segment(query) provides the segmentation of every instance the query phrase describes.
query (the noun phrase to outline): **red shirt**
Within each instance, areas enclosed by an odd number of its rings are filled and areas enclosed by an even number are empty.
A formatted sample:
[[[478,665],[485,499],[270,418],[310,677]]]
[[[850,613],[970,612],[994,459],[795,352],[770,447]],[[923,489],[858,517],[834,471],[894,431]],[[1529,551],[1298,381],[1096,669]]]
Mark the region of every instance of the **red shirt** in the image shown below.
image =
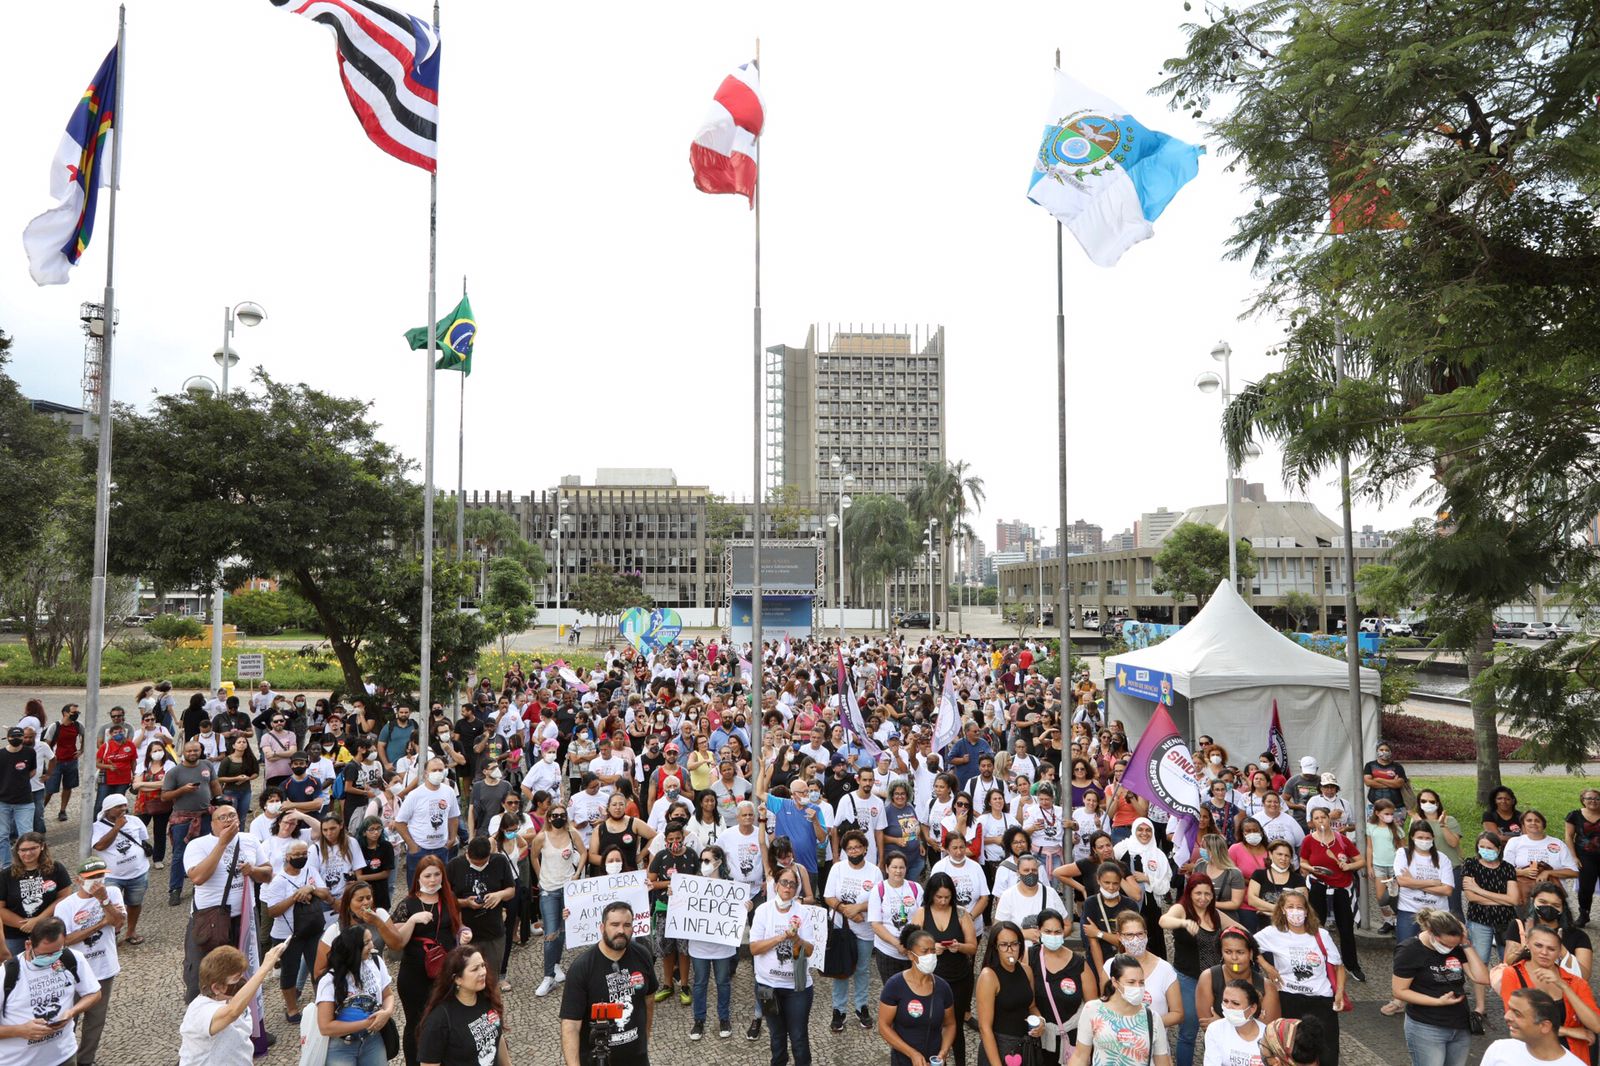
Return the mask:
[[[66,762],[77,758],[77,750],[78,740],[81,734],[81,728],[77,723],[63,721],[56,724],[56,732],[54,742],[54,757],[59,762]]]
[[[1312,833],[1306,836],[1301,847],[1300,857],[1302,872],[1315,877],[1331,888],[1349,888],[1353,884],[1354,876],[1353,872],[1340,869],[1334,856],[1343,856],[1347,861],[1360,856],[1354,844],[1343,834],[1336,833],[1332,845],[1323,845]],[[1321,874],[1311,875],[1309,867],[1326,867],[1330,872],[1325,875]]]
[[[106,771],[106,785],[131,785],[133,769],[137,756],[136,749],[132,743],[125,740],[119,745],[109,739],[100,748],[97,755],[98,761],[108,763],[111,768]]]
[[[1033,656],[1030,650],[1024,648],[1019,655],[1018,660],[1021,670],[1025,673],[1029,668],[1033,661]]]

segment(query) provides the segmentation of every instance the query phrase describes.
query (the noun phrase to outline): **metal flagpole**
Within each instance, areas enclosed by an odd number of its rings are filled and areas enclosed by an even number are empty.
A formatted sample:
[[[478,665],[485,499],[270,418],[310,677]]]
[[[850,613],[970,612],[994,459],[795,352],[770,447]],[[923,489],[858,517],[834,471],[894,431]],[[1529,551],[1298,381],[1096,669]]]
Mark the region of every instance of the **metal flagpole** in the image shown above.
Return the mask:
[[[419,729],[418,768],[424,772],[429,758],[429,737],[434,724],[431,720],[431,684],[434,536],[434,457],[435,387],[437,352],[436,306],[437,226],[437,163],[430,175],[428,311],[428,345],[426,353],[426,406],[424,462],[424,512],[421,615],[420,632],[419,711],[423,724]],[[434,30],[439,31],[440,9],[436,0],[433,10]]]
[[[762,696],[764,689],[762,614],[763,585],[761,567],[761,551],[763,514],[762,499],[762,380],[763,374],[760,269],[760,213],[761,189],[758,134],[756,139],[758,164],[757,179],[753,197],[754,225],[753,383],[753,444],[753,544],[752,647],[751,737],[754,757],[760,760],[762,729]],[[760,73],[759,42],[756,38],[754,63],[758,78]]]
[[[458,562],[464,559],[464,392],[467,375],[464,368],[460,373],[458,419],[458,490],[456,502],[456,557]],[[467,279],[463,274],[463,299],[467,298]]]
[[[1344,593],[1346,644],[1349,696],[1352,709],[1350,731],[1353,763],[1357,785],[1364,790],[1364,753],[1360,672],[1359,630],[1357,620],[1354,555],[1351,508],[1351,482],[1348,450],[1341,448],[1339,456],[1343,539]],[[1335,318],[1335,373],[1337,389],[1345,381],[1345,338],[1342,320]],[[1356,848],[1365,851],[1365,820],[1357,818],[1355,822]],[[1370,929],[1375,908],[1362,906],[1363,925]]]
[[[1072,607],[1069,574],[1066,354],[1065,350],[1063,228],[1059,219],[1056,224],[1056,257],[1058,309],[1056,319],[1056,348],[1058,379],[1058,487],[1059,517],[1058,544],[1059,564],[1058,587],[1059,673],[1063,696],[1058,705],[1061,720],[1058,724],[1064,743],[1070,730],[1071,654]],[[1059,802],[1066,813],[1062,823],[1070,854],[1074,826],[1071,787],[1064,787]],[[1063,903],[1067,911],[1066,918],[1070,923],[1073,900],[1063,894]],[[1055,54],[1055,70],[1060,71],[1061,53],[1058,47]],[[1058,780],[1067,780],[1061,777],[1058,763]]]
[[[104,310],[97,420],[98,424],[97,458],[90,617],[86,662],[87,684],[85,703],[85,723],[86,749],[98,747],[100,687],[106,612],[109,505],[113,421],[111,415],[111,374],[116,318],[114,274],[117,202],[124,137],[124,87],[127,75],[125,40],[125,6],[119,6],[115,94],[107,244],[106,279],[103,296]],[[95,788],[80,790],[79,856],[86,858],[92,853],[92,826],[97,816]],[[89,188],[86,195],[97,195],[97,190]]]

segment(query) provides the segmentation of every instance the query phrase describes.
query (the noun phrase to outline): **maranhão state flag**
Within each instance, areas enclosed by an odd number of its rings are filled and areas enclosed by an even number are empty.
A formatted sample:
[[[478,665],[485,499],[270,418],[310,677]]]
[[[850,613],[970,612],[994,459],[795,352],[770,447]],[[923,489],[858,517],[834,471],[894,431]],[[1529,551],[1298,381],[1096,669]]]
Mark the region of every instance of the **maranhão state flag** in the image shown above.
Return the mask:
[[[753,61],[739,67],[724,79],[715,94],[710,111],[690,146],[690,161],[696,188],[711,194],[742,194],[753,204],[757,180],[757,150],[764,119],[764,107],[760,92],[758,67]]]

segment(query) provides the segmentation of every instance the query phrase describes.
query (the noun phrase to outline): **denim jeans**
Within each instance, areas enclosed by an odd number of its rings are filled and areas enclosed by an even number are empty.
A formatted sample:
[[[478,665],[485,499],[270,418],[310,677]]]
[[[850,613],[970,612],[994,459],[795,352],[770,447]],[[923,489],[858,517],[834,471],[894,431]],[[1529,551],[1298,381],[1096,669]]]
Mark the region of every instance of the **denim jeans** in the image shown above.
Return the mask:
[[[38,831],[43,832],[45,824],[45,809],[48,796],[46,789],[37,789],[33,791],[34,825]]]
[[[387,1066],[388,1062],[381,1033],[376,1032],[368,1033],[364,1032],[353,1037],[329,1037],[326,1060],[327,1066]]]
[[[565,931],[562,913],[564,906],[564,893],[558,890],[542,892],[540,896],[540,909],[544,932],[543,975],[552,978],[564,952],[565,942]]]
[[[1415,912],[1400,910],[1396,916],[1396,924],[1395,941],[1397,945],[1418,935],[1418,926]]]
[[[34,817],[35,808],[31,798],[29,802],[17,804],[0,803],[0,867],[9,867],[12,862],[12,840],[24,833],[33,831],[35,827]]]
[[[1494,927],[1470,921],[1467,924],[1468,940],[1486,966],[1490,965],[1490,953],[1498,945],[1501,961],[1505,962],[1505,947],[1503,939],[1496,937]]]
[[[95,807],[97,812],[103,804],[106,797],[113,794],[126,795],[129,788],[127,784],[109,785],[102,781],[97,785]]]
[[[808,985],[805,989],[773,988],[778,1011],[769,1019],[770,1066],[787,1066],[792,1048],[794,1066],[811,1066],[812,1060],[808,1024],[814,996],[814,986]]]
[[[857,937],[857,958],[854,973],[850,978],[835,978],[832,982],[832,1005],[835,1012],[844,1013],[851,1009],[859,1010],[867,1005],[871,974],[871,958],[874,941]],[[848,1002],[852,984],[854,988],[854,1008]]]
[[[192,821],[177,821],[169,822],[168,830],[170,839],[169,874],[169,893],[180,891],[185,878],[184,853],[188,840],[202,837],[210,834],[210,818],[209,813],[202,816],[198,825]]]
[[[737,956],[730,956],[722,959],[711,959],[691,958],[693,973],[692,998],[693,1020],[698,1023],[704,1022],[707,1016],[708,982],[714,971],[716,985],[718,1021],[727,1022],[731,1019],[731,983]]]
[[[1179,972],[1177,976],[1183,1010],[1183,1016],[1179,1024],[1175,1061],[1175,1066],[1193,1066],[1195,1045],[1199,1026],[1195,1003],[1197,979]],[[1216,1004],[1215,1010],[1220,1011],[1220,1004]]]
[[[406,856],[406,892],[414,879],[416,868],[423,858],[431,855],[437,857],[447,865],[449,860],[448,846],[434,849],[421,849],[414,854],[408,852]]]
[[[1412,1066],[1465,1066],[1470,1048],[1470,1032],[1465,1029],[1452,1029],[1417,1022],[1407,1016],[1404,1025],[1405,1040],[1410,1054]]]

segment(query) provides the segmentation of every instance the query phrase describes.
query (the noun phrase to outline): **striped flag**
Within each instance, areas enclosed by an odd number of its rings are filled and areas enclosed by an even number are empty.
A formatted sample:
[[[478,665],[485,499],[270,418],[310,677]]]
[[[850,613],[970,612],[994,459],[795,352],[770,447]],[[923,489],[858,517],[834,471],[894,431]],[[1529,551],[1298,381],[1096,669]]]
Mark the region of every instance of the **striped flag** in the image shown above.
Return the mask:
[[[696,188],[711,194],[731,193],[745,195],[752,205],[757,183],[757,148],[764,121],[764,108],[760,93],[759,72],[755,62],[740,66],[723,80],[716,93],[708,116],[691,144],[690,161]]]
[[[269,0],[274,6],[311,19],[329,27],[336,37],[340,74],[349,102],[370,139],[386,153],[429,172],[436,171],[440,41],[437,31],[423,20],[368,0]]]
[[[1285,735],[1281,727],[1277,702],[1274,697],[1266,751],[1270,753],[1280,769],[1287,773],[1289,765],[1289,753]]]
[[[77,103],[60,142],[51,169],[50,188],[57,205],[30,221],[22,237],[32,278],[40,286],[65,283],[90,242],[94,228],[99,187],[107,184],[117,95],[118,49],[114,47],[106,56],[94,78]]]
[[[837,680],[839,707],[839,723],[844,734],[855,741],[868,755],[875,761],[882,750],[868,730],[861,715],[859,702],[849,682],[849,676],[841,652],[837,652]]]
[[[953,743],[959,734],[960,722],[961,717],[957,705],[954,688],[954,669],[949,669],[946,673],[932,739],[931,748],[934,753],[941,753]]]

